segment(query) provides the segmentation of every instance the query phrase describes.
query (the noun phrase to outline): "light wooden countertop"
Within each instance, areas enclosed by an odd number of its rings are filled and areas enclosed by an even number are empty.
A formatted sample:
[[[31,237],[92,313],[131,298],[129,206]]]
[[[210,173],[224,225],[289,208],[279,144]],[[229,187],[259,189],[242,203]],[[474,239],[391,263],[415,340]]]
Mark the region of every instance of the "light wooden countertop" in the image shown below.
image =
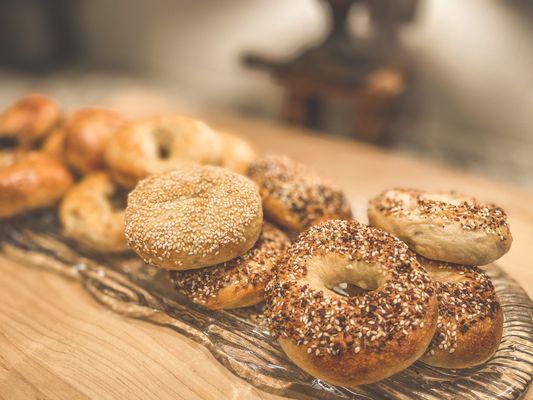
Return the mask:
[[[271,399],[280,398],[256,389],[228,372],[201,346],[170,330],[120,316],[97,304],[77,283],[53,274],[19,265],[0,257],[0,399],[85,399]],[[271,123],[253,121],[221,115],[208,115],[208,119],[221,128],[238,133],[247,138],[263,153],[269,152],[284,153],[313,166],[345,189],[353,203],[357,215],[364,215],[365,202],[370,197],[389,187],[406,186],[430,189],[456,189],[499,204],[509,213],[514,242],[512,250],[497,263],[519,281],[531,296],[533,292],[533,256],[531,250],[533,234],[533,192],[501,183],[495,183],[479,177],[434,166],[358,143],[312,135]]]

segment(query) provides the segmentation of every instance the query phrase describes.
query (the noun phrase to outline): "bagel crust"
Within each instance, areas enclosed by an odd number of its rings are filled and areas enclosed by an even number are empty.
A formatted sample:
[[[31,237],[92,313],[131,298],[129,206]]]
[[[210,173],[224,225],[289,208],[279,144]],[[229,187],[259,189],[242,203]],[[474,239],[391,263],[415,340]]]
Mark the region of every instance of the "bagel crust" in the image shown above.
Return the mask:
[[[381,380],[407,367],[423,355],[435,332],[437,317],[437,302],[432,281],[405,244],[382,230],[365,226],[355,221],[331,220],[308,229],[291,245],[274,278],[267,286],[265,293],[265,313],[272,334],[277,337],[282,348],[293,362],[313,376],[335,384],[351,387]],[[341,282],[353,283],[366,291],[349,297],[335,293],[331,289]]]
[[[63,126],[61,124],[51,132],[45,139],[41,148],[42,152],[55,159],[62,162],[66,163],[65,148],[66,132]]]
[[[292,231],[299,232],[311,226],[329,219],[351,219],[352,215],[349,204],[344,193],[303,165],[295,162],[286,157],[280,156],[268,156],[253,162],[250,166],[248,174],[253,181],[258,185],[263,202],[264,211],[267,217],[279,225]]]
[[[241,256],[221,264],[206,268],[181,272],[172,272],[171,277],[177,289],[194,302],[210,309],[230,309],[250,306],[261,302],[264,297],[264,288],[271,277],[274,266],[282,256],[290,243],[288,238],[281,230],[268,223],[264,223],[262,232],[254,246],[247,252]]]
[[[59,123],[61,114],[59,105],[51,98],[47,96],[39,94],[31,94],[16,102],[7,108],[0,116],[0,137],[15,137],[21,146],[29,147],[43,138]]]
[[[122,252],[128,249],[124,232],[124,217],[126,198],[127,194],[123,193],[124,200],[122,205],[120,201],[114,204],[113,196],[121,197],[120,189],[111,179],[108,173],[100,172],[94,172],[89,174],[80,182],[70,189],[63,199],[60,205],[59,214],[64,234],[80,243],[89,249],[101,252]]]
[[[66,134],[64,145],[66,158],[69,164],[80,173],[87,173],[91,171],[100,170],[105,167],[104,152],[107,144],[112,136],[125,122],[123,117],[119,114],[111,110],[100,108],[85,108],[74,112],[67,120],[64,129]]]
[[[220,133],[223,144],[223,151],[221,161],[221,166],[242,174],[247,174],[250,164],[256,159],[256,155],[254,151],[247,141],[237,136],[223,132]]]
[[[464,265],[485,265],[499,258],[509,250],[512,240],[505,212],[495,205],[482,203],[474,198],[461,195],[452,192],[430,193],[409,189],[393,189],[385,192],[370,201],[368,211],[370,225],[379,227],[405,241],[412,250],[426,258]]]
[[[64,165],[44,154],[36,152],[30,152],[15,157],[11,164],[0,168],[0,218],[6,218],[32,210],[51,206],[56,203],[73,183],[73,179],[69,171]]]
[[[128,197],[125,219],[126,225],[126,236],[129,246],[149,264],[164,268],[180,270],[201,268],[226,262],[247,252],[257,240],[262,229],[263,215],[260,197],[256,186],[248,178],[220,167],[210,166],[191,166],[151,176],[141,181]]]
[[[164,172],[193,164],[219,164],[222,154],[222,138],[207,125],[201,121],[180,115],[171,115],[149,118],[128,123],[112,137],[106,148],[106,159],[116,181],[127,188],[134,188],[138,181],[150,175]]]
[[[436,284],[436,291],[438,300],[439,314],[436,333],[426,353],[421,360],[430,365],[445,368],[466,368],[481,364],[489,359],[497,349],[501,340],[503,328],[503,311],[493,285],[488,276],[478,268],[473,266],[463,266],[429,260],[419,257],[420,262]]]

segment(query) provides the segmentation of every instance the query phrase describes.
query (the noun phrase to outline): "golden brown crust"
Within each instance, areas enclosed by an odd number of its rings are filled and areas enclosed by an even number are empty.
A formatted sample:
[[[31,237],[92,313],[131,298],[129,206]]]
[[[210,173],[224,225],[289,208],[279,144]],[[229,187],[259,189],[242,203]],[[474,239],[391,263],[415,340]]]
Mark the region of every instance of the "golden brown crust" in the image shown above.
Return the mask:
[[[151,175],[194,164],[220,164],[222,149],[222,142],[219,135],[203,122],[195,119],[179,115],[169,115],[149,118],[128,123],[111,139],[106,149],[106,159],[117,182],[128,188],[133,188],[139,180]]]
[[[193,301],[210,309],[230,309],[250,306],[261,302],[264,297],[264,289],[272,275],[274,267],[290,243],[288,238],[282,231],[268,223],[264,223],[262,232],[254,246],[247,252],[241,256],[221,264],[206,268],[181,272],[172,272],[171,277],[177,289]]]
[[[35,209],[50,206],[60,199],[73,182],[72,176],[66,167],[58,161],[38,152],[31,152],[16,158],[13,163],[0,169],[0,218],[6,218]]]
[[[426,345],[430,341],[433,334],[431,328],[419,332],[415,335],[408,336],[401,341],[393,341],[388,343],[386,351],[377,353],[366,353],[362,351],[357,354],[344,353],[339,356],[317,356],[313,353],[308,353],[303,346],[298,346],[292,341],[280,337],[278,341],[289,358],[298,366],[313,376],[337,385],[351,387],[372,383],[383,379],[407,368],[424,354]],[[432,311],[428,313],[427,324],[434,324],[438,313]],[[436,300],[432,299],[428,304],[430,310],[436,310]]]
[[[274,156],[268,156],[253,162],[250,166],[248,175],[258,185],[262,199],[266,216],[274,222],[292,231],[300,232],[308,227],[330,219],[351,219],[352,215],[349,204],[344,193],[303,165],[295,162],[286,157]]]
[[[43,138],[59,123],[60,117],[60,109],[58,104],[50,97],[39,94],[31,94],[8,107],[0,116],[0,137],[5,136],[15,137],[22,146],[29,147]]]
[[[102,172],[94,172],[87,175],[84,179],[69,190],[60,204],[59,214],[65,235],[77,241],[87,248],[101,252],[122,252],[128,249],[124,233],[124,213],[126,202],[126,193],[121,193],[121,189],[112,181],[108,173]]]
[[[474,198],[451,192],[430,193],[411,189],[392,189],[384,192],[369,202],[368,213],[370,224],[383,229],[406,242],[412,250],[430,259],[466,265],[485,265],[499,258],[509,250],[512,240],[505,212],[500,208],[492,204],[484,204]]]
[[[102,169],[106,166],[104,156],[105,147],[112,136],[125,122],[124,118],[119,114],[111,110],[99,108],[87,108],[78,110],[68,117],[64,128],[66,132],[65,145],[65,152],[68,163],[80,173],[85,173]]]
[[[423,354],[435,332],[437,317],[437,302],[432,281],[404,243],[381,230],[362,225],[355,221],[332,220],[309,228],[291,245],[276,274],[265,290],[265,313],[271,331],[291,360],[312,375],[340,385],[354,386],[383,379],[407,367]],[[342,296],[330,290],[341,282],[353,283],[367,291],[353,296]]]
[[[63,126],[59,125],[48,135],[43,143],[42,148],[42,152],[59,161],[66,162],[65,151],[65,147],[66,131]]]
[[[421,359],[428,364],[444,368],[466,368],[481,364],[490,358],[498,348],[501,340],[503,328],[503,311],[495,290],[488,276],[477,267],[456,265],[447,263],[432,261],[419,256],[419,260],[436,284],[436,289],[439,306],[439,315],[436,333],[427,351]]]
[[[244,140],[232,134],[222,132],[221,134],[223,145],[223,151],[220,165],[235,172],[243,174],[247,174],[250,165],[256,158],[256,154],[250,145]]]
[[[180,270],[201,268],[222,263],[244,254],[254,245],[261,231],[263,218],[260,196],[255,185],[248,178],[220,167],[210,166],[191,166],[151,176],[141,181],[129,195],[125,218],[126,224],[126,235],[129,246],[148,263],[159,267]]]

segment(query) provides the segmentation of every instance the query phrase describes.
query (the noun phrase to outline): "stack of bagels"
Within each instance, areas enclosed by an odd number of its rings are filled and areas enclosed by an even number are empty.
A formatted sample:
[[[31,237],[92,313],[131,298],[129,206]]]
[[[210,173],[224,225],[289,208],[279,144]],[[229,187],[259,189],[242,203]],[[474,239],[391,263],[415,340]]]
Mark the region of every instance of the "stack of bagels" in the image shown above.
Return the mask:
[[[375,382],[402,370],[418,360],[443,368],[466,368],[483,363],[495,353],[502,336],[503,312],[492,282],[481,267],[498,259],[509,250],[512,240],[506,214],[501,208],[455,192],[432,193],[409,189],[388,190],[368,202],[368,226],[353,219],[345,193],[311,169],[284,156],[258,157],[247,143],[234,135],[220,132],[195,119],[177,114],[130,121],[112,110],[89,108],[63,114],[54,100],[42,95],[31,95],[12,105],[0,117],[0,218],[7,218],[59,203],[59,216],[65,236],[92,251],[115,253],[131,249],[152,267],[166,270],[176,289],[193,302],[212,310],[246,307],[264,302],[264,313],[270,331],[290,359],[305,371],[328,382],[349,387]]]
[[[139,183],[129,196],[126,212],[126,235],[129,246],[149,264],[171,270],[170,276],[178,290],[194,302],[211,309],[229,309],[253,305],[263,301],[265,287],[272,277],[290,242],[288,237],[312,225],[331,218],[347,218],[351,216],[348,204],[342,192],[307,168],[284,157],[269,156],[251,161],[248,170],[248,177],[218,166],[189,166],[150,176]]]
[[[497,348],[501,340],[503,325],[503,313],[493,285],[487,275],[478,267],[494,262],[510,249],[512,239],[506,214],[502,209],[492,204],[485,204],[472,197],[452,192],[431,193],[410,189],[392,189],[384,192],[369,202],[368,215],[370,225],[384,230],[404,241],[416,255],[419,262],[434,281],[439,302],[439,314],[436,333],[422,360],[431,365],[453,368],[463,368],[479,364],[487,360]]]

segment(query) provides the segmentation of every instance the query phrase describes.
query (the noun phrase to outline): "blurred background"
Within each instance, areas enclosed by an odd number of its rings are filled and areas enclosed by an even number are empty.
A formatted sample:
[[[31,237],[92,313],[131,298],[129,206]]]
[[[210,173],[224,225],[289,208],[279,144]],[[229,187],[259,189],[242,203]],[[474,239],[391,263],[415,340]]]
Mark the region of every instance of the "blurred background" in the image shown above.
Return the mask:
[[[154,100],[169,99],[183,109],[206,109],[280,121],[407,152],[432,161],[470,170],[497,179],[533,186],[533,2],[526,0],[288,0],[180,0],[0,0],[0,106],[6,105],[24,93],[37,90],[56,96],[69,105],[90,105],[104,98],[146,96]]]

